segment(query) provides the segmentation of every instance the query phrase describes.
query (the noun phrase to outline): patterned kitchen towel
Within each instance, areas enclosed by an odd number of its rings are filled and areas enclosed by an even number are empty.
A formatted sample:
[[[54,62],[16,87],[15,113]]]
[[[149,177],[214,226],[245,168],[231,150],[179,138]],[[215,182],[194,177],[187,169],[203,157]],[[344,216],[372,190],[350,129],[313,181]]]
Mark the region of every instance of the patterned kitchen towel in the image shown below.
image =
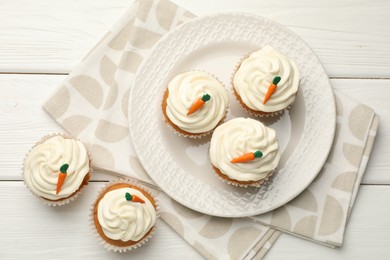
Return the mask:
[[[336,131],[334,143],[326,162],[320,173],[309,187],[295,199],[283,206],[271,212],[253,217],[257,221],[282,231],[331,246],[341,246],[345,229],[365,170],[379,123],[379,119],[371,108],[352,99],[335,90],[336,106]]]
[[[178,204],[161,192],[159,196],[161,203],[162,218],[200,253],[207,258],[231,258],[235,259],[250,258],[262,258],[280,233],[266,226],[271,226],[286,232],[332,246],[341,245],[347,219],[354,202],[376,132],[377,122],[371,109],[337,93],[336,97],[337,113],[337,127],[336,140],[326,164],[314,183],[303,193],[284,207],[269,213],[255,217],[254,221],[247,219],[229,219],[212,217],[192,211]],[[138,67],[155,43],[167,32],[178,25],[194,17],[191,13],[165,0],[158,1],[142,0],[136,2],[74,70],[69,75],[62,84],[49,98],[42,107],[68,131],[88,144],[96,166],[105,170],[153,184],[138,161],[130,140],[127,117],[128,97],[131,84]]]
[[[166,0],[157,1],[145,0],[140,0],[134,2],[122,17],[80,63],[72,71],[62,84],[48,99],[43,106],[50,115],[71,134],[77,137],[87,145],[91,153],[96,167],[119,175],[133,178],[154,185],[140,164],[133,148],[129,134],[127,114],[129,91],[136,71],[142,60],[158,40],[170,30],[194,17],[191,13]],[[161,218],[177,232],[201,254],[208,259],[249,259],[256,255],[260,257],[264,256],[278,236],[280,232],[249,219],[232,219],[218,218],[198,213],[188,209],[172,200],[164,193],[156,191],[160,202]]]

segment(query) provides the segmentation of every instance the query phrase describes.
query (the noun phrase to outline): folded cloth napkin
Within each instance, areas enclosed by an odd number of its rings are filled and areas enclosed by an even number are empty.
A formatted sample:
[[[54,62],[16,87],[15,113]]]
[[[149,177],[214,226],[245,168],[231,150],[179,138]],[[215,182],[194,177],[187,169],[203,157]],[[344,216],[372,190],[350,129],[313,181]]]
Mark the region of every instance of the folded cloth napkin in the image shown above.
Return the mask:
[[[207,259],[241,259],[262,258],[280,234],[276,229],[333,246],[341,245],[343,234],[370,152],[378,123],[373,110],[337,92],[337,131],[333,148],[326,164],[314,183],[303,193],[287,205],[270,213],[265,214],[252,218],[234,219],[213,217],[193,211],[175,202],[162,192],[157,191],[161,206],[161,218]],[[166,0],[155,1],[149,0],[140,0],[134,2],[122,17],[69,75],[58,89],[43,104],[44,109],[61,125],[70,133],[86,143],[93,157],[94,166],[119,175],[134,178],[156,187],[144,171],[138,160],[130,139],[127,117],[128,97],[134,76],[140,64],[157,41],[170,30],[194,17],[191,13]]]
[[[138,160],[130,139],[128,126],[127,115],[129,91],[136,71],[142,60],[158,40],[170,30],[194,17],[191,13],[166,0],[157,1],[145,0],[140,0],[134,2],[122,17],[81,62],[72,71],[62,84],[49,98],[43,105],[44,109],[61,125],[71,134],[77,137],[86,144],[93,158],[94,166],[119,175],[133,178],[155,186],[143,169]],[[212,217],[192,211],[172,200],[162,192],[156,191],[160,204],[161,218],[189,243],[201,254],[208,259],[240,259],[264,256],[280,233],[266,226],[249,219],[229,219]]]
[[[292,201],[271,212],[253,217],[257,221],[283,231],[334,247],[342,245],[343,237],[347,221],[350,215],[368,160],[379,123],[379,119],[372,109],[346,96],[339,91],[335,91],[336,107],[336,131],[334,143],[326,162],[320,173],[308,188]]]

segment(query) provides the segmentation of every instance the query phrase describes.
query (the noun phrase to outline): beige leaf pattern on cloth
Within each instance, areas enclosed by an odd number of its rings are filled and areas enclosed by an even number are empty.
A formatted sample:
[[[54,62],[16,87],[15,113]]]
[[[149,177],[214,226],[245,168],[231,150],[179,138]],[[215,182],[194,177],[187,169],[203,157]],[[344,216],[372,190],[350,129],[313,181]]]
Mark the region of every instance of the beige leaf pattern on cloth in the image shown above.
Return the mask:
[[[175,211],[181,216],[185,218],[192,219],[203,217],[204,215],[200,213],[183,206],[175,201],[173,200],[171,200],[171,203]]]
[[[122,111],[126,119],[128,118],[128,108],[129,100],[130,88],[126,90],[122,98],[121,105]]]
[[[137,70],[143,59],[143,57],[139,54],[132,51],[128,51],[123,54],[124,56],[119,66],[120,69],[127,71],[131,73],[135,73]]]
[[[62,121],[62,124],[64,128],[68,131],[72,133],[72,135],[77,136],[92,122],[92,119],[86,116],[82,115],[74,115],[69,117],[68,117]]]
[[[202,256],[209,260],[217,260],[218,258],[213,255],[200,244],[199,242],[195,241],[192,245],[198,252],[202,254]]]
[[[176,5],[172,3],[167,1],[162,0],[158,3],[156,11],[156,16],[157,20],[161,27],[165,29],[165,30],[169,30],[170,29],[174,19],[175,19],[175,16],[171,15],[172,13],[176,13],[177,9]]]
[[[179,219],[179,218],[174,215],[174,214],[167,212],[161,212],[160,215],[163,220],[172,227],[173,227],[176,232],[181,236],[184,236],[184,227],[182,223]]]
[[[343,153],[348,162],[352,165],[356,167],[358,167],[362,158],[363,152],[363,147],[351,144],[345,143],[343,146]]]
[[[98,125],[95,132],[95,136],[102,141],[109,143],[115,143],[120,141],[124,139],[128,134],[128,128],[117,124],[112,123],[103,119],[99,120]]]
[[[161,37],[161,35],[157,33],[147,29],[133,25],[132,32],[129,37],[128,39],[130,43],[131,43],[133,47],[141,49],[150,49]]]
[[[298,234],[308,237],[313,237],[314,235],[317,221],[317,217],[315,216],[309,216],[303,218],[299,221],[297,223],[294,227],[293,232],[295,232]]]
[[[323,236],[332,234],[338,231],[340,228],[342,224],[344,216],[344,213],[342,207],[338,201],[333,197],[328,195],[326,199],[325,206],[324,206],[322,218],[319,229],[319,235]]]
[[[285,207],[280,207],[272,212],[272,216],[271,223],[269,223],[273,226],[279,227],[286,230],[291,230],[291,219],[289,214]]]
[[[301,193],[298,197],[290,202],[289,205],[297,207],[303,209],[313,212],[317,212],[317,208],[318,208],[316,199],[312,192],[310,190],[306,189],[305,191]]]
[[[247,249],[247,245],[251,243],[253,244],[256,238],[260,237],[259,236],[262,232],[262,230],[253,226],[247,226],[249,227],[244,227],[237,230],[232,234],[228,242],[228,252],[231,259],[239,259]]]
[[[93,161],[97,163],[100,162],[104,161],[105,162],[104,165],[106,167],[115,167],[115,161],[114,157],[110,151],[106,148],[102,146],[97,144],[92,144],[94,145],[88,145],[88,147],[91,153],[92,153],[92,157]]]
[[[188,18],[195,18],[196,16],[192,13],[188,11],[184,11],[186,12],[182,15],[185,17]]]
[[[104,106],[104,110],[106,110],[112,107],[115,103],[117,99],[118,95],[118,87],[115,82],[114,85],[110,86],[110,89],[106,98],[105,104]]]
[[[357,106],[351,111],[349,118],[349,127],[351,132],[354,136],[360,140],[363,140],[367,131],[367,129],[372,118],[372,114],[370,110],[365,105],[361,104]]]
[[[46,103],[44,109],[45,107],[46,111],[50,112],[51,116],[56,119],[60,117],[68,110],[70,103],[70,95],[68,90],[65,86],[61,86],[54,94]]]
[[[117,98],[118,94],[118,88],[117,84],[115,80],[115,74],[117,70],[117,66],[106,54],[102,59],[100,63],[100,74],[103,80],[110,88],[107,96],[105,101],[104,110],[106,110],[110,108],[115,102]]]
[[[106,54],[102,59],[100,63],[100,74],[104,82],[111,87],[115,85],[115,73],[117,69],[117,66]]]
[[[139,0],[142,1],[142,5],[141,3],[137,11],[137,18],[144,22],[146,21],[151,10],[153,3],[153,1],[147,0]]]
[[[225,235],[228,231],[232,224],[233,220],[232,218],[225,218],[211,217],[208,221],[200,231],[199,234],[204,237],[212,239],[215,238]]]
[[[79,75],[74,77],[69,80],[70,83],[88,102],[90,104],[97,109],[102,105],[103,99],[103,91],[102,87],[98,81],[90,76],[86,75]]]
[[[348,192],[350,191],[354,184],[354,181],[356,178],[357,173],[355,172],[345,172],[336,177],[332,184],[332,188],[338,189],[343,191]]]
[[[127,41],[132,29],[133,21],[134,20],[130,20],[121,30],[108,44],[108,46],[115,50],[121,51],[122,50],[126,47]]]

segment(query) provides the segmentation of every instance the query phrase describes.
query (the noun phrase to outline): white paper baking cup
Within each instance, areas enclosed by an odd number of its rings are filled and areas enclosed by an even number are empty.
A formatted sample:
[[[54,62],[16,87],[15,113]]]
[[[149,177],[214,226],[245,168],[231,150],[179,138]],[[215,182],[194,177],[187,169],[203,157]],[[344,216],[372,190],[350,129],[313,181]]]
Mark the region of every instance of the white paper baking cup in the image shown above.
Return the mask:
[[[256,182],[249,184],[238,183],[238,179],[237,182],[232,181],[229,179],[226,179],[221,176],[216,172],[215,172],[214,165],[212,165],[215,173],[221,181],[228,184],[238,187],[244,188],[253,187],[259,188],[260,187],[264,184],[270,180],[277,171],[275,170],[270,171],[267,175],[267,176],[260,180]],[[221,172],[221,174],[225,175],[228,178],[230,178],[229,177]]]

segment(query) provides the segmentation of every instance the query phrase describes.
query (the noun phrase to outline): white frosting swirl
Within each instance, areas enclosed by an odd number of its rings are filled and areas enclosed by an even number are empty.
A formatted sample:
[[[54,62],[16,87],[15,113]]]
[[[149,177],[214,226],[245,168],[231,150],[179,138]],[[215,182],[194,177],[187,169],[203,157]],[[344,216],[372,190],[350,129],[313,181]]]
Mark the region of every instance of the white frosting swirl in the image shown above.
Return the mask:
[[[243,103],[255,111],[272,112],[281,110],[292,104],[295,99],[296,94],[298,90],[299,80],[300,76],[298,68],[295,62],[269,46],[265,46],[260,50],[252,53],[249,57],[242,61],[241,65],[234,75],[233,82],[234,88],[240,97]],[[266,104],[262,103],[270,85],[276,76],[280,76],[281,80],[277,85],[276,90]]]
[[[280,159],[280,153],[275,131],[265,126],[260,122],[256,120],[248,118],[235,118],[217,127],[212,136],[209,153],[212,164],[231,179],[242,181],[257,181],[266,177],[268,173],[276,168]],[[260,150],[264,155],[260,158],[256,158],[250,162],[240,163],[232,163],[231,160],[244,154]]]
[[[55,136],[40,144],[33,148],[31,152],[27,155],[24,166],[24,179],[26,184],[32,192],[44,198],[51,200],[56,200],[68,197],[77,190],[78,190],[83,181],[84,177],[88,174],[90,169],[89,164],[89,158],[86,149],[83,144],[79,141],[72,139],[63,138],[62,136]],[[56,194],[56,190],[58,178],[60,171],[60,167],[64,164],[68,164],[67,175],[58,195]]]
[[[109,238],[115,240],[130,241],[138,241],[156,224],[156,211],[153,205],[146,196],[144,196],[142,192],[132,188],[120,188],[107,192],[100,201],[98,205],[97,215],[99,223],[100,224],[105,235]],[[127,192],[137,196],[145,201],[145,203],[134,202],[126,200],[125,195]]]
[[[169,84],[168,87],[169,94],[167,98],[166,114],[171,122],[183,130],[190,133],[204,133],[211,130],[222,120],[225,115],[228,104],[228,93],[220,82],[206,72],[198,71],[190,71],[185,73],[177,75]],[[205,103],[201,109],[190,115],[186,115],[195,100],[202,97],[206,93],[210,95],[211,99]]]

